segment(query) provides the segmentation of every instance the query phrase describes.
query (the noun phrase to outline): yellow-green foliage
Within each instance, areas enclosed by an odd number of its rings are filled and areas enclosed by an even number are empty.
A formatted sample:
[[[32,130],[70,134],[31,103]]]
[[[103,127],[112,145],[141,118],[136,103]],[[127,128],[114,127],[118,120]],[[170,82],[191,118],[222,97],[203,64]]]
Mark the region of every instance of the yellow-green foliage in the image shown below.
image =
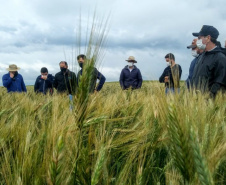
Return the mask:
[[[4,88],[0,88],[0,184],[91,184],[132,184],[195,184],[226,184],[226,96],[221,94],[214,100],[205,95],[189,92],[182,87],[179,95],[165,95],[163,85],[156,82],[144,82],[142,89],[131,91],[122,91],[117,83],[106,83],[101,92],[90,95],[84,109],[81,102],[77,97],[73,97],[73,108],[71,112],[69,99],[67,95],[61,95],[45,96],[33,93],[33,87],[28,87],[28,94],[7,94]]]

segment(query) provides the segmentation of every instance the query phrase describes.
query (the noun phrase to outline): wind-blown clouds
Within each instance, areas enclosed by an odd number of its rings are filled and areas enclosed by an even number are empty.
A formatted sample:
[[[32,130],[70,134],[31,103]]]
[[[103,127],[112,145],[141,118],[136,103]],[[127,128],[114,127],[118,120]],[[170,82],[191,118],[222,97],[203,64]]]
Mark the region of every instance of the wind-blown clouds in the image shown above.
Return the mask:
[[[48,67],[50,73],[54,74],[59,71],[59,61],[64,60],[68,61],[72,70],[78,71],[77,64],[75,58],[78,53],[78,40],[77,39],[80,19],[82,23],[82,48],[81,52],[84,52],[85,38],[87,27],[91,26],[93,17],[95,10],[98,21],[105,20],[110,13],[110,25],[108,35],[107,43],[105,47],[105,57],[100,65],[100,69],[107,79],[107,81],[118,81],[121,70],[126,64],[126,60],[130,55],[135,56],[138,62],[137,66],[141,71],[145,80],[157,80],[166,66],[164,56],[170,52],[174,53],[176,57],[176,62],[180,64],[183,70],[182,79],[187,79],[189,66],[192,59],[191,53],[186,47],[193,39],[192,32],[198,32],[204,24],[215,26],[220,31],[219,41],[223,44],[226,37],[225,31],[226,27],[225,21],[226,17],[225,7],[226,3],[224,0],[207,1],[203,0],[198,1],[194,0],[183,1],[177,0],[165,0],[153,1],[145,0],[141,1],[133,0],[114,0],[116,1],[104,0],[95,1],[89,0],[67,0],[63,1],[59,0],[50,1],[38,0],[29,1],[21,0],[14,0],[12,1],[4,1],[4,6],[0,6],[0,79],[5,72],[9,64],[16,63],[21,69],[20,73],[24,76],[26,84],[33,84],[35,79],[39,74],[40,68],[44,66]]]

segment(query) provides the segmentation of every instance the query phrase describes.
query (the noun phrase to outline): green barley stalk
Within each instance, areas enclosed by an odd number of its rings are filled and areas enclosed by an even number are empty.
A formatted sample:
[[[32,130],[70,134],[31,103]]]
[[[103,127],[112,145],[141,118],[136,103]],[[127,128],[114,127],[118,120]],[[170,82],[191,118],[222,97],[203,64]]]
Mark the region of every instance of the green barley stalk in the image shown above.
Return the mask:
[[[191,129],[190,138],[192,142],[192,144],[191,144],[194,156],[194,160],[196,171],[197,171],[199,180],[202,185],[212,185],[213,183],[213,181],[205,159],[201,154],[200,148],[198,144],[197,137],[192,127]]]
[[[105,159],[106,153],[105,155],[106,151],[105,153],[105,149],[102,145],[102,148],[100,149],[98,157],[95,165],[94,170],[92,174],[91,185],[96,185],[99,181],[101,172],[102,172]]]
[[[182,124],[180,122],[178,118],[178,112],[176,109],[175,105],[171,104],[169,105],[168,118],[168,124],[169,134],[171,141],[171,153],[177,168],[179,169],[181,173],[184,178],[185,182],[190,182],[193,180],[194,176],[194,172],[193,168],[194,168],[193,156],[191,152],[191,147],[190,145],[188,131],[189,133],[189,127],[188,129],[185,123],[184,128],[182,128]]]
[[[49,184],[56,185],[61,185],[63,180],[63,176],[62,171],[63,163],[62,159],[64,154],[64,145],[63,138],[64,137],[60,136],[59,137],[54,150],[53,153],[52,159],[50,163],[49,170]]]

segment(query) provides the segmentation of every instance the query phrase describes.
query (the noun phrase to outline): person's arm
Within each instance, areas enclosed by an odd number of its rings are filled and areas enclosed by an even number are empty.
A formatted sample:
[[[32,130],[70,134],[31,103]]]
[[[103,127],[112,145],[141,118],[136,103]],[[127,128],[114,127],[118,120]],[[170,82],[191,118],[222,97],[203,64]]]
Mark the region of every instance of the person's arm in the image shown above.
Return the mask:
[[[166,69],[165,69],[159,79],[160,84],[161,83],[165,83],[165,76],[167,76],[166,73]]]
[[[124,82],[124,74],[122,69],[120,76],[120,80],[119,80],[121,88],[124,90],[125,89]]]
[[[47,83],[48,81],[48,88],[53,88],[53,84],[54,78],[52,75],[48,75],[46,81]]]
[[[22,75],[21,78],[21,84],[22,90],[23,92],[27,92],[27,91]]]
[[[225,86],[226,88],[226,58],[224,57],[223,59],[223,57],[216,62],[214,73],[214,82],[212,86],[211,87],[210,91],[213,97],[215,97],[217,93],[221,88],[221,86]]]
[[[105,76],[98,71],[97,72],[97,79],[99,79],[100,80],[98,86],[97,85],[96,91],[100,91],[102,88],[106,80]]]
[[[138,84],[137,88],[141,88],[143,79],[142,80],[142,76],[140,70],[138,70]]]
[[[179,66],[179,79],[181,79],[182,71],[182,69],[180,65]]]
[[[34,92],[38,92],[39,89],[38,78],[37,76],[34,87]]]
[[[53,86],[56,90],[58,86],[57,76],[56,74],[55,77],[53,81]]]
[[[77,93],[76,92],[77,82],[76,75],[73,71],[72,74],[72,82],[71,80],[72,84],[71,85],[73,94]]]
[[[7,88],[12,82],[12,78],[10,76],[8,79],[7,75],[5,75],[3,77],[2,76],[3,86]]]

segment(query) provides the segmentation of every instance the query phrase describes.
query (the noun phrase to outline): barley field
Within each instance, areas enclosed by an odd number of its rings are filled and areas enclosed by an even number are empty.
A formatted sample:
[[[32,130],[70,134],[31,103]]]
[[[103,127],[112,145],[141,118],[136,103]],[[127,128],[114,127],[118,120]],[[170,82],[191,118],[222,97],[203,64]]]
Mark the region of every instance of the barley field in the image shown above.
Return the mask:
[[[33,87],[28,87],[28,94],[7,94],[4,88],[0,87],[0,184],[14,185],[31,184],[72,185],[70,184],[93,185],[144,185],[148,184],[159,185],[163,184],[172,185],[190,184],[195,185],[226,184],[226,95],[219,94],[215,100],[199,93],[188,92],[183,86],[179,95],[164,95],[164,85],[157,82],[144,82],[141,89],[132,91],[122,91],[117,83],[105,83],[101,92],[95,94],[81,93],[73,97],[73,102],[70,102],[67,95],[59,95],[55,93],[51,96],[36,95],[33,91]]]

